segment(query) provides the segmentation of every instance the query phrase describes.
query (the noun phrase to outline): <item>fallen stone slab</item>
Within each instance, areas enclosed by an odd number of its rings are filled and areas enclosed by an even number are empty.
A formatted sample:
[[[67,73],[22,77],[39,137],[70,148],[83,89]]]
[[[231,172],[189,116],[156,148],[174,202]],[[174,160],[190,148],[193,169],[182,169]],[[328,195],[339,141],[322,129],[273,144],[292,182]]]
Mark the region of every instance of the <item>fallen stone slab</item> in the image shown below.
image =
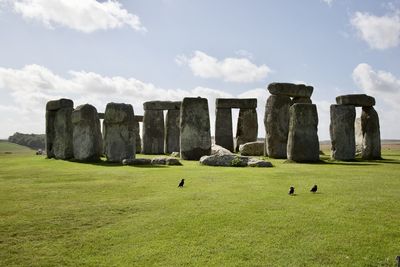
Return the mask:
[[[265,161],[260,159],[252,158],[250,158],[247,165],[250,167],[273,167],[272,163],[270,162]]]
[[[375,105],[375,98],[367,95],[365,94],[351,94],[349,95],[344,95],[336,97],[336,102],[337,104],[346,105],[353,105],[357,107],[370,107]]]
[[[221,146],[217,145],[216,146],[215,144],[211,146],[211,155],[217,155],[221,156],[222,155],[233,155],[233,153],[229,150]]]
[[[307,86],[303,84],[283,83],[272,83],[268,85],[268,91],[273,95],[283,95],[293,97],[303,97],[310,98],[313,92],[313,87],[311,86]]]
[[[178,165],[178,166],[182,165],[180,161],[176,158],[172,157],[156,157],[151,160],[151,164],[154,165]]]
[[[255,167],[272,167],[272,163],[268,162],[258,159],[244,156],[240,156],[232,154],[233,155],[217,155],[205,156],[201,157],[200,162],[200,164],[210,166],[214,166],[235,167],[244,167],[248,166]]]
[[[264,146],[265,146],[263,141],[258,141],[254,142],[250,142],[243,144],[239,146],[239,151],[241,155],[246,156],[260,156],[264,155]]]
[[[122,164],[125,165],[150,165],[152,164],[152,160],[151,159],[141,158],[137,158],[133,159],[126,159],[122,160]]]

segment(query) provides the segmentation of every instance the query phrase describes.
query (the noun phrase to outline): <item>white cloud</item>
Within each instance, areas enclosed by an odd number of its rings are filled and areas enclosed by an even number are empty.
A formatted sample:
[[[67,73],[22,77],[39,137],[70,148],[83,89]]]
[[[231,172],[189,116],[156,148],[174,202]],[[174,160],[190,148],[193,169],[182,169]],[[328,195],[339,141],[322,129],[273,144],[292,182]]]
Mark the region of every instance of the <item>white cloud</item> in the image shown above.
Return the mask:
[[[398,78],[389,72],[380,70],[375,70],[369,65],[365,63],[360,63],[353,71],[352,76],[355,83],[363,92],[376,98],[376,108],[378,111],[380,119],[381,135],[384,138],[399,138],[400,126],[397,121],[397,117],[395,114],[400,114],[400,78]]]
[[[396,10],[391,14],[387,14],[383,16],[377,16],[366,13],[356,12],[353,16],[351,20],[351,24],[357,29],[359,35],[363,40],[367,42],[370,48],[375,49],[382,50],[398,46],[400,43],[400,10]]]
[[[120,28],[126,25],[137,31],[146,31],[146,28],[142,25],[138,16],[130,13],[116,0],[109,0],[101,2],[94,0],[13,0],[15,1],[6,0],[11,4],[15,12],[21,14],[24,18],[38,20],[51,29],[56,25],[64,26],[76,30],[88,33],[98,30],[105,30],[109,29]]]
[[[225,81],[230,82],[247,83],[261,81],[266,78],[271,71],[269,67],[263,64],[263,65],[258,66],[254,64],[247,58],[242,57],[240,58],[226,58],[222,60],[219,60],[200,51],[195,51],[193,56],[189,58],[183,55],[177,56],[175,60],[180,65],[188,65],[195,76],[206,78],[219,78]]]

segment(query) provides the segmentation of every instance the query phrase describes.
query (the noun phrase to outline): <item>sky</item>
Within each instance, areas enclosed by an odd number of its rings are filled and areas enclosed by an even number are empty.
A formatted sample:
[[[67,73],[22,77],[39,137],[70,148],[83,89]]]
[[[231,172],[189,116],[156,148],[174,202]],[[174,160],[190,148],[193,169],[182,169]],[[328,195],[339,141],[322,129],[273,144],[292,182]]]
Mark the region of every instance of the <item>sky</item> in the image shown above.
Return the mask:
[[[153,100],[181,100],[185,97],[199,96],[208,98],[212,134],[214,133],[215,113],[215,97],[254,97],[258,99],[259,138],[265,136],[263,120],[266,100],[270,95],[266,89],[269,83],[276,82],[303,83],[314,87],[312,100],[317,106],[319,119],[318,132],[320,140],[329,140],[329,108],[338,95],[363,93],[375,97],[381,128],[381,137],[385,139],[400,139],[400,125],[398,117],[400,110],[400,0],[385,1],[367,0],[251,0],[154,0],[106,1],[84,0],[0,0],[0,138],[6,138],[15,132],[30,133],[45,133],[45,105],[47,101],[64,97],[73,99],[75,106],[87,103],[94,105],[99,112],[103,112],[108,102],[132,103],[136,115],[143,115],[143,102]],[[236,124],[238,111],[234,111],[233,123]]]

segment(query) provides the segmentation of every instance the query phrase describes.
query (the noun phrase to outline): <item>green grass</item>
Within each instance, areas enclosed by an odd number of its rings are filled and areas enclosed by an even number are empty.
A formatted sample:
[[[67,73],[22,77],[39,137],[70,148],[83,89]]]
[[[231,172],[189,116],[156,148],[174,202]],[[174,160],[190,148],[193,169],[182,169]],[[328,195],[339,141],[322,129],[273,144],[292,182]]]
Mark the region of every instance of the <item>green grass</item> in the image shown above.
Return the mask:
[[[383,161],[342,163],[326,160],[320,164],[300,164],[286,163],[282,160],[272,160],[274,168],[231,168],[201,166],[196,162],[183,161],[184,166],[156,167],[111,166],[99,164],[83,164],[58,160],[50,160],[15,145],[0,142],[0,266],[322,266],[395,266],[395,256],[400,254],[400,151],[393,150],[385,151]],[[314,183],[318,184],[320,192],[314,195],[308,191]],[[291,184],[296,187],[296,196],[288,196],[287,192]],[[181,178],[185,178],[186,182],[184,189],[176,188]],[[3,154],[14,149],[13,154]]]

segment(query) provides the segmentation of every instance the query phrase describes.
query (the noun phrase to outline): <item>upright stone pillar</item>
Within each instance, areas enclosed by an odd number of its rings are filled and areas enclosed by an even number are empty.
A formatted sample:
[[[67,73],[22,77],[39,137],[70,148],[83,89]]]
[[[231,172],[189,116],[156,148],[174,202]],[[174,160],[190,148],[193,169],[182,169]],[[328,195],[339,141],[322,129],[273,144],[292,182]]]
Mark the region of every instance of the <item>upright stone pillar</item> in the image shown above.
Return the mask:
[[[362,150],[363,136],[361,126],[361,118],[356,118],[355,121],[354,125],[355,131],[355,138],[356,150],[356,154],[361,154]]]
[[[215,132],[215,144],[223,147],[227,149],[232,152],[234,151],[233,135],[232,124],[232,113],[231,108],[216,108]]]
[[[363,138],[362,153],[362,158],[367,160],[376,159],[381,159],[381,146],[380,131],[379,118],[377,113],[375,109],[371,106],[372,107],[363,107],[361,117],[361,126]]]
[[[210,123],[208,105],[207,99],[198,97],[199,98],[184,98],[182,104],[180,114],[180,154],[182,159],[191,160],[199,160],[202,156],[211,154],[211,140]]]
[[[290,107],[289,113],[290,115],[288,140],[287,149],[287,159],[299,162],[312,162],[319,161],[319,142],[317,133],[318,121],[318,117],[316,105],[312,104],[295,104]]]
[[[49,101],[46,106],[46,152],[48,158],[65,159],[69,159],[73,157],[73,150],[72,137],[73,129],[72,125],[71,116],[73,109],[73,101],[69,99],[61,99],[57,100]]]
[[[254,142],[257,141],[258,129],[258,124],[257,113],[256,109],[242,109],[242,107],[239,111],[238,124],[237,122],[236,144],[236,151],[239,151],[239,146],[246,143],[250,142]]]
[[[287,158],[287,141],[289,129],[289,109],[291,104],[291,100],[289,96],[281,95],[271,95],[267,100],[265,110],[264,122],[266,131],[265,146],[265,151],[268,156],[272,158]]]
[[[135,151],[138,153],[142,152],[141,151],[141,145],[140,128],[139,121],[135,120],[134,119],[133,131],[134,129],[135,141]]]
[[[180,150],[180,131],[179,127],[180,121],[180,110],[178,109],[176,110],[168,110],[167,112],[165,126],[165,130],[166,132],[164,150],[165,154],[169,154],[173,152],[179,152]]]
[[[331,158],[338,160],[353,160],[355,157],[355,131],[354,124],[356,113],[355,106],[349,105],[331,105],[330,110],[330,117],[331,121],[330,126],[330,135],[332,144],[331,149]]]
[[[93,105],[85,104],[77,107],[72,113],[73,135],[73,148],[74,158],[81,161],[98,161],[102,154],[102,137],[100,127],[100,120],[96,109]]]
[[[164,119],[163,110],[144,110],[143,127],[143,143],[142,150],[143,154],[164,154],[164,133],[165,135],[164,126]]]
[[[134,115],[133,108],[130,104],[116,103],[108,103],[105,112],[105,118],[103,123],[104,129],[104,147],[107,161],[114,162],[122,162],[123,159],[131,159],[135,158],[135,145],[134,122]]]

